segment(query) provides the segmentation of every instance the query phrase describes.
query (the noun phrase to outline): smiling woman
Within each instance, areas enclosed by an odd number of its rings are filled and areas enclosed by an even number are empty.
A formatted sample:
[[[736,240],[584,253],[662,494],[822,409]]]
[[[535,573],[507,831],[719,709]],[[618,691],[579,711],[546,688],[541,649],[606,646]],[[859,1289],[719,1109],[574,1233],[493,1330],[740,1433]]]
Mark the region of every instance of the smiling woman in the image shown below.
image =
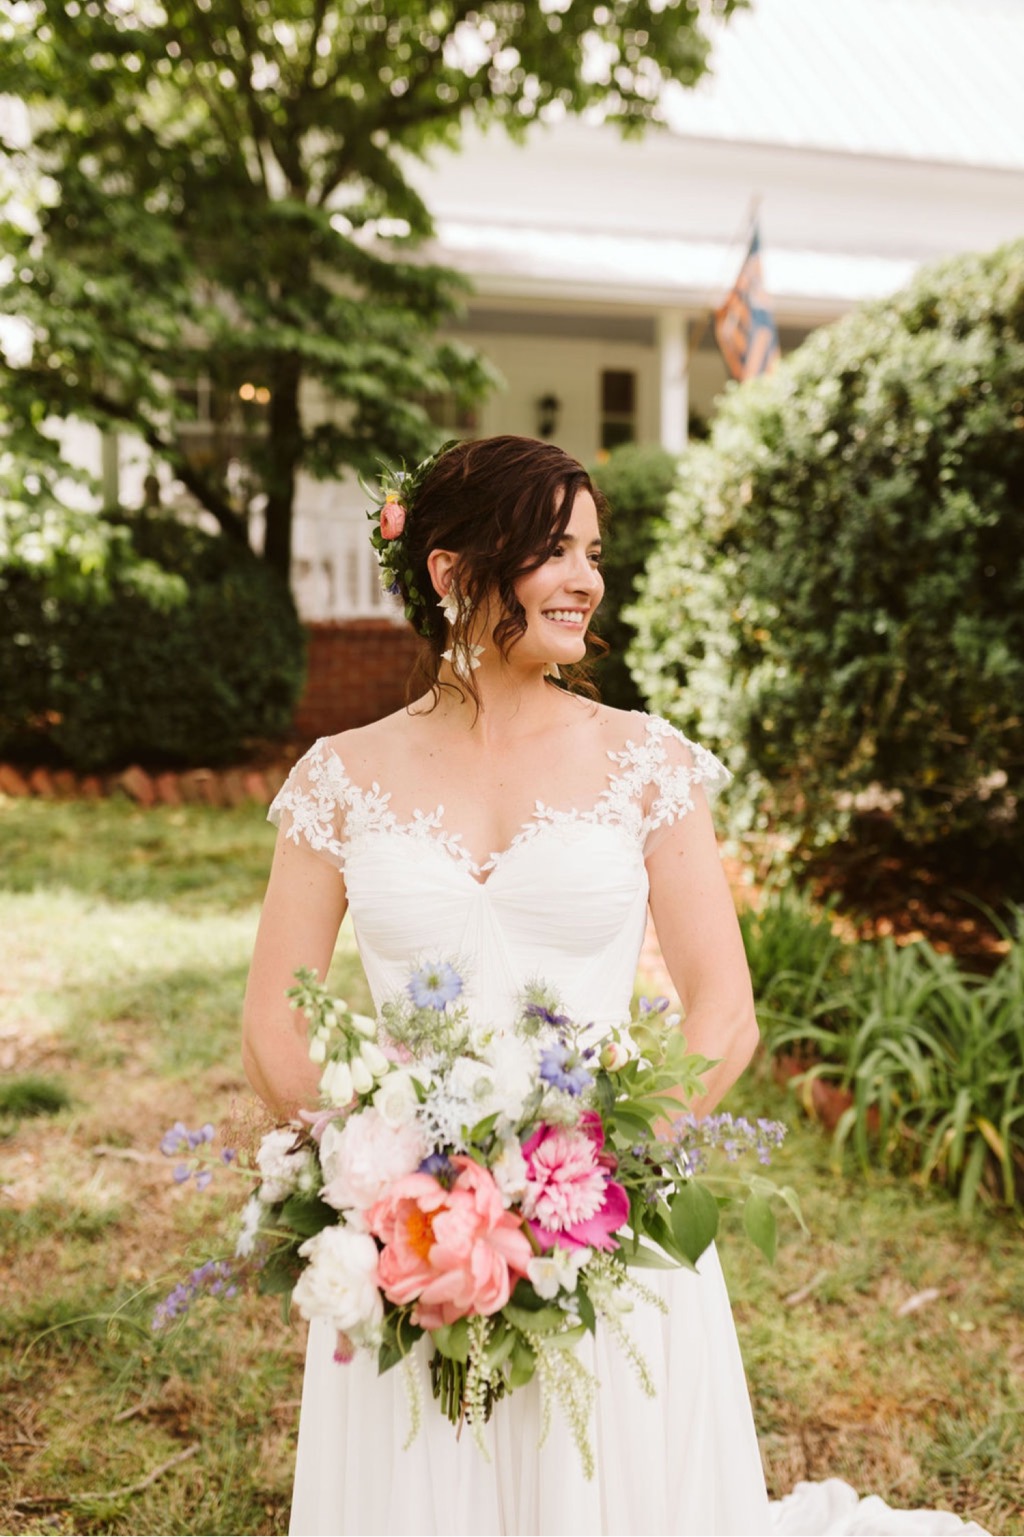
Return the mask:
[[[554,446],[517,437],[448,446],[384,502],[374,543],[428,646],[424,695],[390,718],[318,742],[295,768],[270,811],[280,830],[246,995],[244,1055],[251,1083],[280,1117],[316,1106],[318,1073],[309,1060],[305,1023],[285,997],[300,966],[324,977],[348,906],[374,1001],[385,1024],[416,966],[412,997],[443,996],[456,959],[468,1026],[514,1045],[524,988],[543,979],[568,1018],[587,1022],[587,1043],[600,1047],[627,1021],[649,910],[685,1016],[688,1049],[711,1060],[699,1095],[679,1107],[706,1114],[743,1071],[758,1037],[740,931],[718,853],[707,797],[729,777],[715,757],[656,717],[606,708],[571,687],[601,594],[599,500],[583,468]],[[725,1284],[712,1244],[694,1270],[654,1271],[629,1319],[630,1350],[620,1350],[614,1329],[599,1328],[574,1347],[578,1362],[601,1383],[594,1409],[595,1477],[585,1477],[566,1423],[548,1424],[537,1377],[501,1399],[480,1435],[457,1438],[432,1406],[410,1444],[402,1373],[377,1374],[376,1359],[337,1340],[347,1324],[325,1295],[312,1306],[291,1530],[304,1533],[766,1533],[771,1523],[756,1437]],[[551,1262],[542,1282],[560,1307],[577,1303],[573,1243],[614,1250],[615,1240],[594,1223],[593,1190],[613,1191],[616,1156],[595,1133],[592,1147],[568,1146],[557,1123],[534,1138],[509,1123],[516,1159],[552,1192],[533,1234]],[[447,1184],[428,1158],[408,1177],[434,1216],[416,1229],[415,1266],[396,1277],[381,1254],[376,1282],[391,1302],[413,1305],[412,1323],[431,1328],[432,1275],[447,1251],[439,1230],[483,1220],[480,1192]],[[568,1039],[546,1057],[541,1075],[564,1090],[577,1068]],[[430,1405],[429,1353],[423,1336],[407,1354],[407,1373]],[[508,1201],[483,1214],[509,1244],[525,1238]],[[383,1153],[369,1159],[352,1151],[343,1179],[367,1172],[388,1182]],[[482,1293],[469,1310],[483,1327],[501,1303]],[[360,1122],[340,1107],[337,1145],[351,1141]],[[411,1075],[430,1076],[430,1062],[407,1046]],[[650,1397],[632,1369],[639,1357],[651,1365]]]

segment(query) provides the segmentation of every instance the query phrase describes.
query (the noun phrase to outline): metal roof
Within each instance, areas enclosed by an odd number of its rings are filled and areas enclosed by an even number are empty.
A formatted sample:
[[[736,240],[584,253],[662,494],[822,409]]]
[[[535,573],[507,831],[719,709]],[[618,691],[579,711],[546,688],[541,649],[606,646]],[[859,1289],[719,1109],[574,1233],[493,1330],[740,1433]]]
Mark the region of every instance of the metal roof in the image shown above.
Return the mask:
[[[671,87],[664,100],[667,118],[676,132],[689,136],[1006,169],[1024,168],[1024,0],[753,0],[752,9],[735,13],[727,24],[713,24],[712,71],[694,90]]]

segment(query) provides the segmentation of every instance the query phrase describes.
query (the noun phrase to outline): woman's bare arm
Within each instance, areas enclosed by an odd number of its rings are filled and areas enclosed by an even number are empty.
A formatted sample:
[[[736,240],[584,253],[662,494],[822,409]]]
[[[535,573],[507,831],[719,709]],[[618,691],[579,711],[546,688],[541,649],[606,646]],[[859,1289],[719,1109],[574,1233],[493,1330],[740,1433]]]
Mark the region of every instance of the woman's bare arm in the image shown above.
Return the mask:
[[[684,1032],[689,1050],[720,1061],[706,1074],[707,1093],[691,1107],[697,1114],[708,1114],[741,1074],[753,1054],[758,1036],[751,982],[733,900],[722,867],[710,812],[702,790],[694,793],[694,808],[679,819],[647,859],[651,910],[661,950],[684,1011]]]
[[[342,874],[302,842],[294,844],[282,831],[279,835],[259,925],[244,1001],[242,1059],[249,1082],[277,1118],[288,1119],[301,1107],[316,1106],[319,1070],[308,1058],[305,1016],[292,1008],[285,992],[294,984],[296,969],[306,966],[325,979],[348,902]]]

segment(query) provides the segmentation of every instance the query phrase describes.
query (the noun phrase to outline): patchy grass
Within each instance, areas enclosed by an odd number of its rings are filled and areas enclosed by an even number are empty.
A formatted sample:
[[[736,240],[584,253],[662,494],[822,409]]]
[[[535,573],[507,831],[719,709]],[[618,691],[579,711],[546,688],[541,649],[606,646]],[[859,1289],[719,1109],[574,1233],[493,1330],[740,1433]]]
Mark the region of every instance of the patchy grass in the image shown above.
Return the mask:
[[[277,1300],[245,1297],[164,1338],[149,1329],[153,1306],[209,1248],[210,1236],[238,1205],[239,1189],[226,1169],[205,1194],[173,1183],[157,1144],[169,1123],[245,1118],[249,1101],[236,1050],[241,991],[273,838],[257,808],[238,812],[0,803],[0,912],[7,962],[0,984],[0,1071],[61,1079],[70,1101],[52,1114],[5,1125],[0,1152],[0,1529],[12,1533],[271,1533],[286,1530],[302,1368],[302,1330],[283,1324]],[[894,1503],[954,1507],[999,1533],[1024,1531],[1024,1282],[1019,1227],[1006,1217],[960,1223],[950,1202],[884,1176],[849,1181],[830,1171],[828,1146],[761,1071],[750,1075],[732,1108],[781,1115],[794,1126],[777,1171],[802,1191],[812,1236],[787,1228],[774,1269],[739,1244],[722,1244],[772,1490],[783,1495],[798,1478],[837,1475]],[[332,978],[361,1007],[367,998],[346,925]]]

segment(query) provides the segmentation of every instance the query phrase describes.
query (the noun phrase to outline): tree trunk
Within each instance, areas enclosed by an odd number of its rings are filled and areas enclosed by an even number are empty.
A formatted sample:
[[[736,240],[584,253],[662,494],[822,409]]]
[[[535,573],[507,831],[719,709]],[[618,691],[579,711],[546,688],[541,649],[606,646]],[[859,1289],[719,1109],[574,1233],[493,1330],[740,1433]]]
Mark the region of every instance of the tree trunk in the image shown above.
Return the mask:
[[[299,407],[300,365],[297,359],[281,359],[272,379],[268,426],[269,432],[265,464],[264,481],[267,498],[265,520],[264,560],[287,584],[290,580],[293,511],[297,468],[301,460],[303,445]]]

